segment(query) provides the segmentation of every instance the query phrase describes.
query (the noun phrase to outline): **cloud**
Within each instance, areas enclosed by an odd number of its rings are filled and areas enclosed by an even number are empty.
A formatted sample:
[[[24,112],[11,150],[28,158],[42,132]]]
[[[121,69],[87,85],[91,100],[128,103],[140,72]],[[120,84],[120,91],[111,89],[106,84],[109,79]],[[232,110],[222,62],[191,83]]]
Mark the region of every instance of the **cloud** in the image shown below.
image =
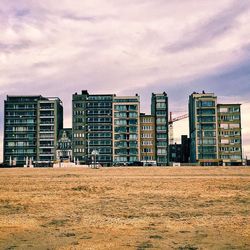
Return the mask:
[[[173,44],[163,48],[170,53],[174,53],[179,52],[183,50],[190,49],[196,47],[200,47],[210,43],[215,39],[219,39],[223,35],[228,32],[229,34],[233,29],[237,29],[238,23],[237,18],[249,10],[250,6],[249,1],[242,0],[244,1],[234,1],[229,7],[227,6],[223,9],[216,13],[206,21],[199,24],[195,27],[191,27],[191,30],[187,30],[183,35],[183,39],[178,41]]]
[[[71,94],[86,88],[92,93],[140,94],[142,101],[142,109],[148,111],[151,92],[165,91],[169,93],[169,99],[172,110],[177,109],[185,110],[188,96],[194,90],[198,91],[202,90],[213,91],[220,96],[231,96],[236,93],[238,100],[246,99],[249,94],[249,61],[250,33],[249,26],[250,18],[249,1],[222,0],[218,1],[176,0],[171,1],[157,0],[153,1],[147,0],[105,0],[77,1],[63,0],[58,2],[46,0],[42,1],[26,0],[19,1],[3,0],[0,3],[0,100],[4,99],[6,94],[41,94],[49,96],[58,96],[63,99],[65,110],[66,126],[70,126],[71,114]],[[1,116],[4,108],[0,108]]]

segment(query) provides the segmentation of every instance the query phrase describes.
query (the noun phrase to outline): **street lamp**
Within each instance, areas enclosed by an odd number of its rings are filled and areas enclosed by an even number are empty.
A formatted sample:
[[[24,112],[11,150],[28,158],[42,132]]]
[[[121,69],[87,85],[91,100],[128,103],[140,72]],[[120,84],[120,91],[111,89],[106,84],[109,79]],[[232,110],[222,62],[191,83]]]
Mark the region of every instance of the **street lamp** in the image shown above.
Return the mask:
[[[98,150],[93,150],[91,154],[92,156],[93,154],[94,162],[94,168],[97,168],[96,163],[96,159],[98,154],[99,154]]]

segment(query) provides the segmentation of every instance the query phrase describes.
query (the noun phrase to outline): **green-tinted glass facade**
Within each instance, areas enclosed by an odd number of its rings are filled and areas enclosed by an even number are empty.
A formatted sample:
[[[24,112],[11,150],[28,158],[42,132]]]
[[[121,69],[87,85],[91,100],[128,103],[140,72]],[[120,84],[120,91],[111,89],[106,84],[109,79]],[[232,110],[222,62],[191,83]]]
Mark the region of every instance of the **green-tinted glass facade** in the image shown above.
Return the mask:
[[[7,99],[4,104],[4,149],[4,164],[8,166],[24,166],[27,162],[48,161],[55,161],[55,152],[57,137],[57,131],[63,127],[63,110],[61,102],[58,98],[53,98],[53,103],[55,103],[56,110],[50,108],[51,99],[40,96],[7,96]],[[51,154],[46,154],[46,159],[41,158],[41,153],[44,148],[46,153],[49,147]],[[54,113],[44,118],[43,113],[52,112]],[[42,102],[46,105],[41,105]]]
[[[202,165],[219,165],[218,152],[218,148],[217,109],[217,97],[212,93],[193,93],[189,98],[189,112],[190,134],[191,145],[190,154],[190,159],[192,163],[198,163]]]
[[[152,95],[151,102],[151,114],[154,116],[155,120],[155,148],[157,165],[162,166],[166,166],[169,164],[168,145],[168,97],[166,93],[162,93],[157,94],[153,93]]]
[[[73,131],[73,156],[75,160],[82,164],[87,164],[91,162],[92,155],[93,151],[98,151],[98,155],[96,157],[96,161],[100,163],[105,166],[112,166],[112,107],[113,95],[91,95],[86,91],[82,91],[82,94],[73,94],[73,115],[72,119],[73,123],[72,125]]]

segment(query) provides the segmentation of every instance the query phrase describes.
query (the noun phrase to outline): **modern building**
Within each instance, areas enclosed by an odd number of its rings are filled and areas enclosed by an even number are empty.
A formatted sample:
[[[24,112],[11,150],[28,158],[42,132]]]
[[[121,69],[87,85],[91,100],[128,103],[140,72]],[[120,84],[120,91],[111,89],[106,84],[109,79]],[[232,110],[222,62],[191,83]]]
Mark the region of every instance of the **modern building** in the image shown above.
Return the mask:
[[[190,145],[190,159],[191,163],[197,163],[204,166],[215,165],[219,165],[218,144],[217,105],[217,97],[212,93],[205,93],[203,90],[203,93],[199,93],[193,92],[189,97],[189,119]]]
[[[151,115],[154,116],[155,120],[155,148],[157,165],[161,166],[165,166],[168,165],[169,161],[168,148],[168,98],[166,92],[158,94],[152,93],[151,104]]]
[[[187,135],[182,135],[181,138],[181,149],[182,153],[181,158],[181,163],[189,163],[190,161],[190,140]]]
[[[174,163],[181,163],[182,159],[182,145],[180,144],[174,143],[176,144],[170,144],[169,147],[169,162]]]
[[[38,141],[37,142],[37,162],[46,163],[44,162],[50,163],[57,159],[56,155],[56,151],[59,132],[63,127],[63,108],[61,100],[58,98],[43,98],[40,100],[38,100],[37,126],[38,131],[37,136]]]
[[[113,115],[113,164],[132,164],[132,163],[140,160],[140,99],[138,95],[134,96],[114,96],[113,101],[113,109],[112,107]]]
[[[87,97],[86,114],[86,121],[87,125],[86,130],[87,133],[85,138],[87,143],[86,142],[87,148],[87,155],[88,159],[92,161],[91,159],[95,158],[96,162],[97,162],[105,166],[111,166],[113,161],[112,156],[112,138],[113,140],[112,131],[112,107],[113,95],[90,95]],[[95,152],[96,156],[93,155]]]
[[[185,163],[189,163],[190,147],[190,141],[187,135],[182,135],[181,138],[181,144],[177,144],[177,143],[169,145],[169,160],[170,164],[173,163],[180,163],[184,164]]]
[[[108,166],[112,165],[112,138],[112,109],[113,95],[90,95],[87,90],[83,90],[80,95],[76,93],[73,95],[72,112],[73,116],[72,118],[73,140],[73,159],[81,164],[87,164],[91,162],[93,152],[99,152],[95,160],[103,165]]]
[[[141,160],[144,164],[145,165],[156,165],[155,138],[155,120],[154,116],[150,115],[146,115],[145,113],[141,113],[140,116],[140,144],[141,156]]]
[[[242,145],[241,122],[241,104],[217,104],[218,116],[218,127],[219,141],[218,139],[219,147],[219,157],[223,165],[231,166],[232,165],[243,165],[242,150]]]
[[[63,126],[63,108],[60,99],[56,98],[46,98],[39,95],[37,96],[8,96],[4,103],[4,164],[8,166],[24,166],[28,163],[40,161],[51,161],[55,160],[56,141],[57,141],[58,132]]]
[[[72,144],[72,129],[70,128],[65,128],[61,130],[60,130],[57,144],[56,155],[56,160],[60,162],[71,162],[73,161]]]
[[[87,162],[87,153],[86,155],[87,142],[85,138],[87,134],[86,109],[86,105],[87,105],[86,101],[88,96],[88,92],[83,90],[80,95],[77,93],[73,94],[72,103],[72,126],[73,158],[74,162],[85,163]]]

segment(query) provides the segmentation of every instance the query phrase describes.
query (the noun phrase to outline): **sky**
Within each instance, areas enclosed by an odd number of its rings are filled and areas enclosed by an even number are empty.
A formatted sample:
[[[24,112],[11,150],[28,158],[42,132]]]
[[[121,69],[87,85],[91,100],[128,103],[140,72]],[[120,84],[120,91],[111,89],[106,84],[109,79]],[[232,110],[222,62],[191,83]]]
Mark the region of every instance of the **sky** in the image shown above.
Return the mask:
[[[187,113],[188,97],[192,92],[214,92],[218,97],[220,104],[229,102],[242,104],[242,119],[244,150],[243,154],[250,156],[250,0],[222,0],[218,1],[204,0],[97,0],[62,0],[58,1],[46,0],[41,1],[33,0],[0,0],[0,151],[2,151],[3,129],[3,105],[6,95],[30,95],[59,96],[63,102],[64,108],[64,121],[65,127],[71,127],[71,104],[72,94],[86,89],[91,93],[115,93],[121,95],[133,95],[137,93],[141,96],[141,112],[150,112],[150,101],[152,92],[156,93],[166,91],[169,97],[169,105],[174,117]],[[176,139],[182,134],[188,134],[188,124],[187,119],[174,124]]]

